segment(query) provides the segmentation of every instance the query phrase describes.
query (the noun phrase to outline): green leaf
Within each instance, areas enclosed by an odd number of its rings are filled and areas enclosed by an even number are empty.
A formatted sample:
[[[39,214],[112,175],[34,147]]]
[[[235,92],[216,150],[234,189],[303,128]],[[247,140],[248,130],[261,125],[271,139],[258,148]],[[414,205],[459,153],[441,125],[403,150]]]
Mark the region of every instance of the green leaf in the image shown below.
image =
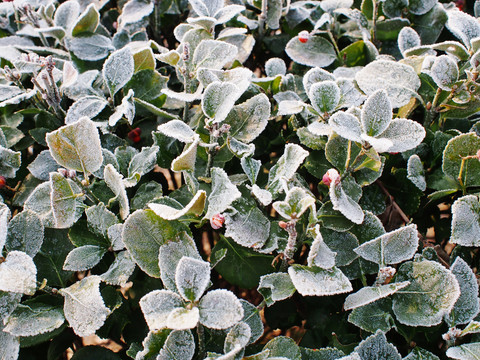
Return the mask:
[[[344,216],[343,216],[341,212],[333,209],[333,205],[330,201],[326,201],[322,206],[318,212],[317,215],[318,220],[320,220],[323,227],[333,230],[340,231],[346,231],[352,228],[354,224]]]
[[[245,143],[250,143],[262,133],[266,127],[270,116],[270,103],[267,96],[264,94],[258,94],[248,99],[248,100],[241,104],[234,106],[224,121],[225,124],[229,124],[231,127],[229,133],[230,136]]]
[[[155,70],[155,64],[156,66],[154,55],[152,50],[149,46],[145,48],[141,49],[140,50],[133,53],[134,65],[134,73],[136,73],[142,70],[146,70],[147,69],[151,70]]]
[[[423,349],[419,347],[415,347],[404,359],[405,360],[440,360],[439,357],[438,357],[430,352]]]
[[[382,235],[361,245],[357,248],[354,251],[363,258],[376,263],[381,266],[400,263],[413,257],[418,247],[419,241],[417,227],[414,223]]]
[[[422,191],[425,191],[427,186],[425,178],[425,171],[423,165],[419,156],[415,154],[408,159],[407,168],[407,178],[418,188]]]
[[[156,359],[156,357],[164,345],[167,337],[172,330],[166,329],[155,331],[156,332],[150,331],[145,339],[142,341],[143,349],[132,355],[129,352],[131,351],[132,347],[127,351],[127,355],[138,360],[151,360]]]
[[[34,161],[31,162],[27,167],[31,174],[36,178],[47,182],[50,178],[49,173],[57,171],[59,166],[57,162],[53,158],[49,150],[42,150],[37,156]]]
[[[338,266],[343,266],[351,264],[358,256],[353,250],[357,247],[359,243],[357,237],[349,231],[339,232],[338,231],[325,228],[321,228],[321,234],[325,243],[331,251],[336,252],[335,263]]]
[[[299,187],[293,187],[287,192],[286,197],[284,201],[277,201],[272,204],[273,208],[283,217],[288,220],[292,219],[296,219],[300,218],[303,213],[309,208],[315,204],[315,199],[310,195],[303,189]]]
[[[170,333],[167,338],[164,345],[160,351],[158,355],[157,360],[166,360],[175,359],[190,360],[193,358],[195,351],[195,341],[191,331],[187,330],[175,330]]]
[[[442,168],[444,174],[462,183],[465,187],[480,185],[480,161],[475,157],[477,152],[480,148],[480,138],[474,133],[468,133],[459,135],[449,140],[444,150]],[[471,156],[474,158],[461,159]],[[462,168],[462,161],[464,163]],[[462,169],[462,173],[459,172]]]
[[[52,156],[60,165],[70,169],[83,172],[92,173],[99,169],[103,163],[103,158],[98,131],[93,121],[84,116],[75,123],[61,127],[53,132],[47,133],[46,140]]]
[[[467,48],[471,49],[471,40],[480,36],[480,26],[477,21],[475,17],[464,12],[460,11],[447,11],[448,19],[446,23],[446,27],[458,38],[462,41]]]
[[[459,346],[451,347],[447,350],[446,355],[451,358],[455,359],[464,360],[476,360],[480,359],[480,346],[480,342],[465,344]]]
[[[378,330],[388,332],[395,324],[393,316],[391,313],[392,302],[390,298],[384,298],[361,307],[353,309],[353,310],[348,317],[349,322],[362,329],[369,332],[374,333]]]
[[[334,267],[328,270],[317,267],[311,267],[295,264],[289,267],[288,272],[295,287],[300,294],[304,296],[329,296],[348,292],[353,290],[351,283],[345,275],[338,268]]]
[[[339,103],[341,94],[340,89],[334,81],[327,81],[329,80],[321,82],[312,84],[309,91],[308,95],[310,99],[315,110],[320,114],[329,113],[335,110]]]
[[[477,197],[473,195],[466,195],[456,200],[452,206],[452,228],[450,242],[464,246],[480,246],[480,205]]]
[[[300,42],[299,37],[295,35],[287,44],[285,50],[288,56],[297,63],[313,67],[325,67],[333,63],[336,58],[335,50],[332,44],[327,40],[320,36],[311,36],[306,43]]]
[[[442,89],[442,90],[451,91],[453,87],[458,80],[459,74],[459,70],[457,64],[449,55],[443,55],[436,58],[430,70],[430,75],[438,87]]]
[[[64,270],[71,271],[83,271],[88,270],[92,268],[100,262],[106,252],[106,249],[95,245],[86,245],[74,249],[69,253],[65,260],[63,267]]]
[[[235,103],[239,95],[239,90],[234,83],[215,81],[208,85],[204,92],[201,103],[204,114],[215,122],[221,122],[225,119]]]
[[[460,296],[456,302],[451,312],[445,317],[445,321],[452,327],[457,325],[466,324],[473,320],[480,310],[479,300],[478,296],[479,286],[477,282],[476,277],[469,265],[461,257],[457,257],[450,269],[455,276],[460,286]]]
[[[132,259],[130,253],[127,251],[122,251],[117,254],[115,260],[110,266],[108,270],[104,274],[100,275],[103,281],[108,284],[112,285],[125,286],[125,285],[135,269],[135,263]]]
[[[136,177],[140,177],[149,172],[153,169],[156,164],[157,160],[157,154],[159,150],[159,147],[154,145],[150,147],[143,147],[139,153],[135,155],[131,160],[129,164],[128,171],[128,178]]]
[[[382,331],[378,330],[375,334],[370,336],[364,340],[356,347],[354,351],[359,354],[361,359],[364,360],[378,359],[387,360],[401,360],[401,356],[397,350],[394,345],[388,343],[385,335]]]
[[[217,214],[221,213],[227,209],[233,202],[241,196],[240,192],[235,185],[231,182],[226,173],[223,169],[214,167],[211,171],[212,175],[212,190],[208,198],[208,205],[207,212],[204,218],[209,219],[213,216]]]
[[[50,182],[45,182],[39,184],[25,201],[24,204],[24,209],[33,211],[42,219],[44,227],[55,227],[55,223],[52,210],[51,201],[50,194],[51,196],[51,189]]]
[[[250,327],[251,333],[250,338],[248,343],[250,344],[254,343],[263,335],[264,331],[264,326],[261,318],[259,309],[247,301],[242,299],[240,299],[244,311],[244,315],[241,321],[246,324]]]
[[[134,210],[146,208],[147,204],[160,197],[163,196],[162,185],[154,181],[149,181],[151,182],[144,183],[139,187],[131,201],[131,208]]]
[[[156,215],[152,210],[137,210],[126,219],[122,237],[126,247],[139,267],[150,276],[158,278],[160,275],[160,269],[158,263],[158,258],[160,246],[164,244],[170,239],[174,239],[177,234],[182,231],[189,231],[186,226],[178,222],[165,220]]]
[[[4,177],[9,178],[14,178],[17,170],[21,167],[21,153],[6,148],[0,145],[0,172]]]
[[[88,225],[91,230],[96,234],[107,238],[107,230],[112,226],[118,223],[118,219],[116,215],[105,207],[104,203],[99,203],[98,205],[92,206],[88,208],[85,212],[87,216]]]
[[[96,8],[94,4],[90,4],[79,17],[76,22],[73,26],[71,35],[76,36],[84,32],[89,33],[94,33],[98,25],[99,25],[100,15]]]
[[[228,42],[213,40],[202,40],[195,49],[193,56],[193,63],[197,69],[201,67],[209,69],[220,69],[227,64],[233,61],[237,55],[238,50],[236,46],[226,43]]]
[[[28,295],[34,295],[36,288],[36,280],[37,270],[32,258],[23,252],[19,251],[10,251],[6,257],[4,262],[0,263],[0,291],[4,291],[18,293],[22,293]]]
[[[262,276],[259,283],[258,290],[262,295],[268,307],[272,305],[277,301],[280,301],[289,298],[293,295],[296,290],[291,280],[289,275],[285,273],[274,273]]]
[[[172,311],[178,308],[183,308],[184,304],[182,298],[177,294],[168,290],[156,290],[147,294],[140,299],[140,306],[150,330],[155,331],[167,327],[167,321],[168,317]]]
[[[64,310],[65,317],[74,331],[79,336],[86,336],[94,334],[104,323],[110,311],[105,305],[99,289],[101,278],[96,275],[90,275],[75,283],[67,288],[61,289],[58,292],[65,297]]]
[[[120,206],[120,216],[122,220],[128,217],[130,211],[128,199],[125,187],[125,184],[123,180],[123,176],[116,170],[112,164],[108,164],[104,169],[104,180],[107,185],[113,192],[115,194]]]
[[[83,192],[74,192],[68,180],[61,174],[55,172],[50,174],[51,194],[51,205],[56,228],[70,228],[78,219],[78,213],[83,204],[82,198],[84,198]]]
[[[377,90],[370,95],[363,106],[361,114],[361,121],[363,132],[370,136],[376,137],[384,132],[389,125],[392,119],[392,106],[385,90]]]
[[[210,280],[210,263],[194,258],[183,256],[178,263],[176,268],[175,279],[176,287],[179,293],[185,300],[194,302],[198,301],[208,287]]]
[[[393,301],[393,310],[398,321],[403,324],[411,326],[433,326],[441,323],[443,317],[451,311],[460,294],[460,290],[458,282],[452,273],[437,262],[426,260],[412,261],[402,264],[398,271],[396,281],[411,281],[410,285],[394,294]],[[431,294],[435,294],[434,298]]]
[[[9,317],[5,325],[4,331],[16,336],[32,336],[45,333],[50,332],[60,327],[65,321],[62,308],[56,306],[44,304],[40,302],[30,301],[26,304],[19,304],[14,311]]]
[[[205,206],[206,196],[206,192],[202,190],[199,190],[192,199],[185,207],[181,209],[177,209],[167,205],[154,203],[147,204],[157,215],[166,220],[175,220],[185,215],[189,215],[198,216],[202,214]]]
[[[280,25],[279,23],[282,16],[282,5],[283,5],[281,0],[268,0],[266,16],[266,25],[267,25],[269,29],[273,30],[278,29]]]
[[[134,71],[134,60],[129,48],[125,47],[112,53],[105,62],[102,71],[103,78],[110,92],[112,99],[116,93],[132,78]]]
[[[368,287],[364,287],[355,293],[348,296],[345,301],[344,306],[344,310],[349,310],[357,308],[374,302],[382,298],[389,296],[394,293],[410,284],[410,282],[406,281],[399,283],[392,283],[384,285],[378,286]]]
[[[240,246],[222,236],[219,241],[215,246],[211,252],[214,253],[223,249],[228,250],[223,260],[218,263],[215,269],[226,280],[230,283],[246,289],[255,288],[258,284],[261,276],[272,272],[274,269],[271,264],[273,260],[273,256],[266,255]]]
[[[149,69],[145,69],[139,71],[134,74],[130,80],[124,87],[124,91],[133,90],[135,95],[135,99],[139,99],[145,101],[151,101],[161,96],[162,94],[161,90],[165,87],[168,80],[168,77],[162,76],[159,72]]]
[[[115,108],[114,112],[109,118],[108,122],[109,126],[114,126],[124,117],[131,126],[135,116],[135,112],[134,93],[132,89],[129,89],[127,94],[122,100],[121,104]]]
[[[278,336],[271,340],[265,345],[264,350],[269,350],[270,352],[268,358],[275,358],[277,357],[282,358],[286,358],[292,360],[302,360],[300,348],[293,339],[283,336]]]
[[[75,56],[81,60],[90,61],[96,61],[101,60],[108,56],[109,52],[114,50],[112,42],[108,37],[98,34],[88,34],[71,38],[66,37],[65,42],[66,46]]]
[[[422,16],[417,18],[414,28],[419,34],[421,38],[423,44],[431,44],[435,43],[443,29],[448,17],[447,13],[444,8],[442,4],[437,3],[428,13]]]
[[[249,325],[243,322],[240,322],[232,328],[228,333],[226,337],[224,347],[224,351],[226,354],[230,352],[237,353],[242,349],[247,346],[251,336],[251,331]]]
[[[41,218],[34,212],[28,209],[19,213],[12,218],[8,224],[8,231],[6,225],[9,212],[8,207],[4,207],[2,213],[2,220],[5,224],[3,234],[6,238],[4,243],[0,239],[0,253],[4,244],[7,251],[8,252],[16,250],[24,252],[33,258],[39,252],[44,240],[44,227]]]

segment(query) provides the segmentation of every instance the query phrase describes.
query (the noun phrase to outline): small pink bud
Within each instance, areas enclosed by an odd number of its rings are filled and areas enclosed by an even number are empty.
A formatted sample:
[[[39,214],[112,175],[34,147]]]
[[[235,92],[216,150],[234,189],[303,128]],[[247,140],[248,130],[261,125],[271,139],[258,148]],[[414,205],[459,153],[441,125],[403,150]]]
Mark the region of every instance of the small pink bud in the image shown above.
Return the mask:
[[[58,170],[57,168],[57,172],[61,174],[62,176],[67,177],[68,177],[68,170],[63,168],[59,168]]]
[[[225,221],[225,217],[221,214],[217,214],[213,216],[212,217],[210,220],[211,227],[216,230],[221,228],[223,225]]]
[[[310,33],[308,31],[304,30],[298,34],[299,40],[302,43],[307,43],[310,37]]]
[[[479,149],[476,154],[476,158],[480,161],[480,149]]]
[[[283,221],[279,221],[278,225],[283,229],[285,229],[289,226],[288,225],[287,223]]]
[[[337,184],[340,182],[340,176],[337,170],[332,168],[333,169],[330,169],[324,174],[322,178],[322,181],[328,188],[333,181],[336,185]]]

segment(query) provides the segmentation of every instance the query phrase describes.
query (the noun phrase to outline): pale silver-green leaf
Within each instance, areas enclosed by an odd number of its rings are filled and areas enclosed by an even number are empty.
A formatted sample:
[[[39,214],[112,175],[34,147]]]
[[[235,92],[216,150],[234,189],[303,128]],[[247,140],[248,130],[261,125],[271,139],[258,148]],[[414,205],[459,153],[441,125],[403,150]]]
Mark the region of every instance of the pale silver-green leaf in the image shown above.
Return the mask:
[[[20,251],[10,251],[6,257],[4,262],[0,263],[0,291],[19,293],[29,295],[33,295],[36,290],[36,281],[37,269],[31,257],[25,253]]]
[[[317,267],[309,267],[295,264],[295,265],[289,267],[288,272],[295,287],[300,294],[304,296],[329,296],[349,292],[353,290],[351,283],[341,270],[335,267],[328,269],[324,269]]]

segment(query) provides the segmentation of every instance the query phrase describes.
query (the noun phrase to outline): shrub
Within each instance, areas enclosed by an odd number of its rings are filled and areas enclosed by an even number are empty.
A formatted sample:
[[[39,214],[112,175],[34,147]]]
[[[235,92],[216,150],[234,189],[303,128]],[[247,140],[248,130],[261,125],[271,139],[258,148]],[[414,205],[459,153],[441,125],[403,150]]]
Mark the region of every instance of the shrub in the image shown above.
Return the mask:
[[[480,54],[480,3],[426,1],[364,0],[283,1],[279,0],[173,0],[83,1],[17,0],[0,4],[0,56],[3,69],[0,81],[0,359],[57,359],[73,353],[73,359],[291,359],[478,359],[480,352],[479,288],[477,279],[480,239],[480,86],[478,82]],[[86,345],[85,337],[96,334],[110,345]]]

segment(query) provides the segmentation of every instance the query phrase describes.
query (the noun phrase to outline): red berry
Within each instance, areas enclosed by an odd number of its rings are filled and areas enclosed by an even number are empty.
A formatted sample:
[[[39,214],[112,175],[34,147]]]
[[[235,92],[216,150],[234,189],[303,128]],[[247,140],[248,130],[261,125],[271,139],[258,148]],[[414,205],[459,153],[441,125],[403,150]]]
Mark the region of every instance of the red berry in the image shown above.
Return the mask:
[[[0,189],[4,188],[6,185],[6,178],[2,176],[0,176]]]
[[[128,136],[129,139],[136,143],[140,141],[141,129],[137,127],[129,132],[127,136]]]
[[[327,186],[329,187],[332,182],[336,182],[334,183],[337,184],[340,182],[340,176],[337,170],[335,169],[330,169],[323,175],[322,180],[322,182]]]
[[[308,31],[304,30],[305,31],[302,31],[298,34],[299,40],[302,43],[307,43],[310,37],[310,35]]]
[[[280,220],[278,224],[282,229],[286,229],[288,226],[287,222],[281,221]]]
[[[216,230],[219,229],[223,226],[225,219],[225,217],[221,214],[217,214],[213,216],[212,217],[210,220],[211,227]]]

